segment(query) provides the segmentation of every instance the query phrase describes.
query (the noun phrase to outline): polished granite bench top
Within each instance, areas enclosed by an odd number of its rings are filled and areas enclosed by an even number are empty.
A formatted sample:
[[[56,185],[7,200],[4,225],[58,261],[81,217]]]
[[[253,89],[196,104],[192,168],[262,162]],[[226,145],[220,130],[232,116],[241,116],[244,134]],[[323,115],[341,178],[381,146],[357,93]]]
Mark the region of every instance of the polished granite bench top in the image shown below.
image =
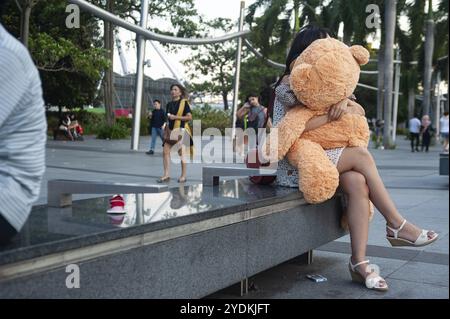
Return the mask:
[[[9,244],[0,246],[0,265],[11,263],[108,241],[205,220],[260,207],[277,204],[288,200],[301,199],[303,195],[295,188],[290,188],[271,185],[254,185],[246,178],[224,181],[215,187],[205,186],[201,184],[184,186],[170,188],[168,192],[156,194],[124,194],[127,213],[120,215],[113,215],[105,213],[109,207],[109,197],[104,197],[75,201],[71,207],[63,208],[55,208],[44,206],[34,207],[27,222],[20,233]]]

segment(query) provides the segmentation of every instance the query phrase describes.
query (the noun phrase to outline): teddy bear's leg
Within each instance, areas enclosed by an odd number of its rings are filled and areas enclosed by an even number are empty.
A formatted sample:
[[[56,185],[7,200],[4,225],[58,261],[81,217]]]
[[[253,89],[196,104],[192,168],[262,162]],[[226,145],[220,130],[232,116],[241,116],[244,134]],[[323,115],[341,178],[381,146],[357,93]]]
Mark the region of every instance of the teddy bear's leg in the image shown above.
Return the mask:
[[[312,111],[303,107],[294,107],[286,113],[286,114],[276,127],[270,130],[269,138],[263,143],[264,156],[270,160],[270,162],[277,162],[285,157],[285,156],[293,145],[303,133],[306,123],[316,114]]]
[[[313,204],[323,202],[329,199],[334,195],[339,183],[339,174],[336,168],[329,159],[323,149],[319,144],[306,140],[298,140],[291,149],[288,154],[288,160],[298,168],[299,176],[299,189],[304,195],[306,201]]]

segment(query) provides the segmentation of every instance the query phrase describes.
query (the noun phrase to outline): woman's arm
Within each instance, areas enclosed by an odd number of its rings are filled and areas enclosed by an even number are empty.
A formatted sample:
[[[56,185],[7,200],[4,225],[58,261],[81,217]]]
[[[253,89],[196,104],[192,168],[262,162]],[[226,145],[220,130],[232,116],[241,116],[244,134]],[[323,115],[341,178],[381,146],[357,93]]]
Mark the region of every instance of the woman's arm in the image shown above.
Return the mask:
[[[357,103],[353,101],[348,99],[346,105],[341,103],[336,104],[330,111],[328,114],[317,116],[311,119],[306,123],[305,128],[305,132],[315,129],[323,125],[328,123],[329,121],[338,120],[342,114],[347,113],[353,114],[357,114],[363,116],[365,115],[365,111],[362,106]],[[335,109],[339,108],[339,110]]]
[[[236,113],[236,115],[241,121],[245,116],[245,114],[246,116],[249,110],[249,107],[245,105],[247,105],[247,103],[245,103],[243,107],[242,105],[241,109],[240,107]]]
[[[190,121],[192,120],[192,114],[190,113],[185,114],[187,115],[181,116],[171,115],[168,117],[172,120]]]
[[[319,127],[328,123],[328,115],[326,114],[318,116],[317,116],[311,119],[306,123],[305,128],[305,132],[319,128]]]

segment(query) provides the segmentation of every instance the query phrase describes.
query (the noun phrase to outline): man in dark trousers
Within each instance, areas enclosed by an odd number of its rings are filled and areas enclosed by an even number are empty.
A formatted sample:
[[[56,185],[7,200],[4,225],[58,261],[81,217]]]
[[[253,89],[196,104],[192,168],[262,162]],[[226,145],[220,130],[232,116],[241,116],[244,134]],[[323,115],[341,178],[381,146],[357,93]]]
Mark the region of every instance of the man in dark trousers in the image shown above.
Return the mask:
[[[150,150],[145,154],[153,155],[157,136],[161,137],[161,141],[163,141],[163,124],[167,121],[167,117],[165,111],[161,109],[161,102],[157,99],[153,101],[154,109],[151,114],[149,114],[150,121],[151,141]]]

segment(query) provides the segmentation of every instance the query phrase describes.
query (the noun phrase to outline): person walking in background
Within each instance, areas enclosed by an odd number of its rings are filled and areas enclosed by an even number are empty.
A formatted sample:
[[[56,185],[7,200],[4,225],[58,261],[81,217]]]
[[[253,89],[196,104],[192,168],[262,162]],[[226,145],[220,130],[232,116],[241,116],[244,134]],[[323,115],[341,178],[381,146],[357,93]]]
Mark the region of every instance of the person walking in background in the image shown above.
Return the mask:
[[[429,147],[431,140],[432,135],[435,130],[432,126],[430,118],[427,114],[422,117],[422,121],[420,130],[420,134],[422,139],[421,150],[423,153],[424,149],[427,153],[429,151]]]
[[[47,127],[41,82],[39,73],[28,51],[19,41],[9,34],[0,22],[0,160],[0,244],[7,243],[21,230],[28,218],[33,204],[39,196],[42,178],[45,171],[45,147],[47,139]],[[0,0],[0,16],[4,2]]]
[[[419,140],[420,134],[421,122],[418,118],[416,114],[414,117],[409,120],[409,128],[411,144],[411,152],[419,152]]]
[[[445,152],[449,152],[449,112],[447,111],[443,113],[443,115],[440,120],[440,134],[441,138],[443,141],[443,151]]]
[[[375,123],[376,144],[376,148],[383,149],[384,149],[383,142],[383,136],[384,124],[384,120],[380,119],[377,119]]]
[[[156,99],[153,102],[154,110],[149,115],[150,123],[149,128],[151,136],[151,143],[149,151],[145,153],[153,156],[157,137],[159,136],[162,142],[164,142],[163,134],[163,130],[162,128],[164,124],[167,120],[167,117],[165,111],[161,109],[161,102]]]

